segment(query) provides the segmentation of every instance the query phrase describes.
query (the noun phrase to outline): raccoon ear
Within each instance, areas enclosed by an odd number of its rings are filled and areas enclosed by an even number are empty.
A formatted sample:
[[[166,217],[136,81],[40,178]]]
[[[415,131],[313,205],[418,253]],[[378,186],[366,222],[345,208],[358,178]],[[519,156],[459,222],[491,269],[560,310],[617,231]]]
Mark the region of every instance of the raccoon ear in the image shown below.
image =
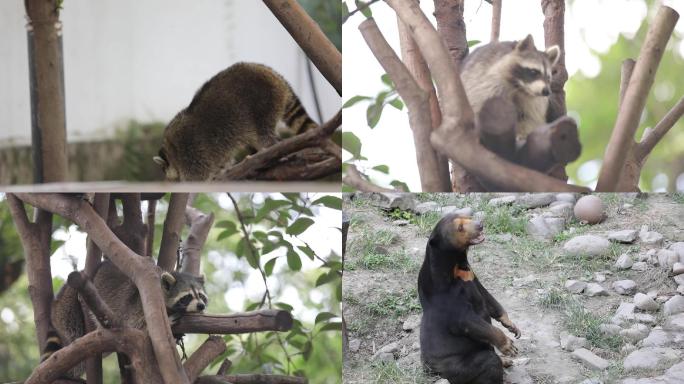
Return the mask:
[[[176,284],[176,280],[174,276],[171,274],[167,272],[163,272],[161,276],[161,279],[163,287],[168,290],[172,286]]]
[[[531,49],[534,49],[534,42],[533,38],[531,34],[528,34],[526,38],[518,42],[515,48],[518,51],[523,51]]]
[[[153,159],[153,161],[162,167],[167,167],[168,165],[168,164],[162,157],[158,156],[154,156]]]
[[[558,61],[560,57],[560,49],[558,45],[555,45],[550,47],[546,49],[546,54],[551,64],[551,67],[555,66],[555,65]]]

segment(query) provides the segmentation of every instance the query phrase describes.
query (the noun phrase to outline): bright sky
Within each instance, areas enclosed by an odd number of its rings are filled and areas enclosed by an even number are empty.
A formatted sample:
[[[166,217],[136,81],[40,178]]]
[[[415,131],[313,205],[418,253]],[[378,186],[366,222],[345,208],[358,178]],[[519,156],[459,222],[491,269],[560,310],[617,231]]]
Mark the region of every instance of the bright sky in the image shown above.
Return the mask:
[[[616,41],[620,33],[629,38],[634,35],[647,11],[645,4],[642,0],[578,0],[566,8],[566,63],[570,77],[579,71],[590,78],[598,75],[601,69],[599,60],[591,51],[605,53]],[[385,108],[379,124],[372,131],[367,125],[365,116],[366,104],[358,104],[343,111],[345,131],[351,131],[359,137],[362,143],[362,154],[369,159],[365,164],[368,169],[379,164],[389,165],[391,175],[407,183],[412,191],[420,191],[420,183],[416,164],[414,145],[405,110],[399,111],[389,106]],[[343,101],[355,95],[375,96],[383,87],[379,77],[385,72],[371,53],[358,30],[358,24],[365,18],[357,13],[343,25]],[[539,50],[543,47],[543,17],[539,0],[516,0],[514,6],[512,1],[503,0],[501,35],[501,40],[518,40],[531,33]],[[491,7],[486,1],[467,1],[464,15],[469,40],[489,41],[491,16]],[[384,3],[378,3],[372,6],[373,16],[390,45],[400,53],[396,17],[391,9]],[[434,24],[434,5],[432,1],[421,1],[421,7]],[[667,0],[662,2],[684,15],[684,0]],[[392,180],[377,172],[369,171],[370,175],[378,182],[388,182]],[[676,27],[677,34],[684,35],[684,23],[680,20]],[[350,10],[355,9],[354,0],[345,0]],[[679,47],[680,54],[684,57],[684,42]],[[351,157],[346,151],[344,161]]]

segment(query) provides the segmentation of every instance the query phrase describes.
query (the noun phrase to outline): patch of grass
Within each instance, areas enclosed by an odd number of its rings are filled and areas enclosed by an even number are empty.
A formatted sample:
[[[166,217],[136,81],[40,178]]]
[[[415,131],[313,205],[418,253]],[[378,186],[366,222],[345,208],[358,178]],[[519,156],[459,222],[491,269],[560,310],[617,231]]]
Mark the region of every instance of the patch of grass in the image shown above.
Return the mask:
[[[374,317],[383,318],[387,317],[396,318],[402,317],[410,313],[419,312],[421,309],[417,296],[417,291],[414,289],[409,292],[401,293],[388,293],[382,297],[379,301],[367,304],[365,308],[368,313]]]
[[[675,203],[682,204],[684,204],[684,193],[680,192],[676,192],[671,194],[671,197]]]
[[[571,295],[557,288],[553,287],[542,295],[539,300],[539,305],[546,309],[550,309],[561,310],[565,309],[568,305],[573,299]]]
[[[559,256],[553,251],[548,242],[537,240],[533,238],[522,237],[514,241],[502,245],[511,253],[511,261],[516,265],[523,265],[531,267],[537,270],[545,270],[558,262]]]
[[[488,205],[484,209],[485,215],[483,224],[487,232],[494,233],[509,233],[517,236],[521,236],[526,234],[527,219],[524,216],[522,208],[515,206],[510,206],[506,205],[497,207],[492,207]]]
[[[590,343],[594,347],[606,349],[613,351],[618,351],[624,342],[623,338],[618,335],[608,335],[602,332],[599,328],[601,324],[608,323],[609,319],[586,310],[578,301],[570,301],[566,307],[565,316],[565,325],[571,334],[580,337],[585,337]]]
[[[417,384],[426,384],[434,382],[436,380],[424,374],[421,369],[402,369],[397,366],[396,362],[380,362],[371,364],[371,377],[367,378],[364,382],[373,383],[382,383]]]
[[[411,223],[417,226],[423,234],[429,234],[437,223],[441,218],[440,214],[436,212],[428,212],[421,215],[416,215],[411,221]]]
[[[376,270],[389,269],[406,272],[411,271],[417,267],[415,263],[409,256],[405,249],[403,248],[399,251],[388,254],[384,254],[372,252],[365,254],[358,262],[352,263],[354,269],[357,265],[369,270]]]

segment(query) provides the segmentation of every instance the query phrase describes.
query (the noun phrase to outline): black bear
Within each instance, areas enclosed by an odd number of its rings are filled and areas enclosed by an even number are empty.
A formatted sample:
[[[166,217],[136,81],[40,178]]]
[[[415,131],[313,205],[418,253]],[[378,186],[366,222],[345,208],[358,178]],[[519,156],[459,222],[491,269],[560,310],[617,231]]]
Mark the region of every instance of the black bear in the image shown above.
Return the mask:
[[[426,370],[446,378],[450,384],[494,384],[503,382],[503,362],[495,352],[494,346],[505,355],[515,355],[517,350],[512,341],[502,331],[491,324],[492,317],[497,320],[519,339],[520,331],[510,320],[505,310],[480,283],[468,264],[467,253],[469,246],[481,243],[484,239],[482,223],[469,218],[451,214],[442,218],[434,228],[427,244],[425,258],[418,277],[418,294],[423,311],[420,339],[422,361]]]

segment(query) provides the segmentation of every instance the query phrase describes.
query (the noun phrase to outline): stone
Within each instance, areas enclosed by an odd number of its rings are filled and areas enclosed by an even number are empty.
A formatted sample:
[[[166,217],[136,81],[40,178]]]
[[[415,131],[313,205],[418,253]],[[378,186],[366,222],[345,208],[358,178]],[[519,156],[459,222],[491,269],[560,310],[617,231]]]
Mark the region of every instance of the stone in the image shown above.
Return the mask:
[[[623,295],[633,295],[636,291],[636,283],[632,280],[621,280],[613,282],[612,286],[616,293]]]
[[[656,327],[651,330],[648,336],[643,340],[641,345],[644,347],[664,347],[677,346],[684,338],[684,334],[679,332],[671,331],[667,331],[660,327]]]
[[[605,384],[598,378],[589,378],[591,379],[587,379],[581,382],[580,384]]]
[[[631,352],[624,360],[623,365],[626,372],[641,370],[651,370],[657,368],[659,365],[673,362],[679,359],[681,355],[681,352],[669,348],[651,347],[647,347]]]
[[[377,255],[387,255],[389,254],[389,250],[386,246],[382,245],[375,245],[373,248],[373,253]]]
[[[680,313],[668,317],[663,327],[668,330],[683,331],[684,331],[684,313]]]
[[[605,281],[606,279],[606,278],[605,274],[597,272],[596,272],[594,276],[594,279],[595,281],[600,283]]]
[[[577,349],[582,348],[588,348],[589,345],[587,339],[582,337],[578,337],[570,334],[566,332],[560,332],[560,345],[562,349],[571,352]]]
[[[629,321],[634,319],[635,304],[626,302],[622,302],[617,309],[615,314],[611,320],[615,324],[621,325],[625,321]]]
[[[348,345],[350,352],[352,352],[354,353],[359,351],[361,344],[361,340],[359,339],[353,339],[349,341],[349,345]]]
[[[382,352],[377,352],[373,357],[373,361],[383,363],[391,363],[395,361],[394,356],[392,353]]]
[[[587,283],[581,281],[573,280],[567,280],[565,284],[565,287],[569,292],[578,294],[583,292],[587,286]]]
[[[644,253],[640,253],[638,256],[638,261],[647,262],[651,264],[656,264],[657,262],[657,255],[656,257],[657,250],[655,249],[651,249]]]
[[[665,249],[661,249],[656,252],[659,267],[660,266],[669,269],[673,267],[677,263],[679,262],[679,257],[677,253],[671,250]]]
[[[623,230],[611,232],[608,235],[608,240],[615,242],[624,243],[633,243],[637,238],[638,233],[636,230],[626,229],[628,230]]]
[[[636,307],[641,310],[648,311],[656,311],[659,309],[659,305],[651,296],[641,293],[637,293],[634,297],[634,303]]]
[[[600,256],[606,253],[610,246],[610,242],[606,239],[602,237],[594,235],[580,235],[568,240],[563,247],[567,254],[575,256],[586,256],[593,257]]]
[[[527,233],[533,237],[550,240],[555,236],[563,231],[565,227],[565,220],[561,218],[549,217],[544,217],[540,215],[535,215],[527,224]]]
[[[553,203],[549,208],[548,212],[549,216],[555,217],[559,217],[567,220],[568,219],[572,218],[573,214],[573,206],[571,203],[561,202],[559,203]]]
[[[653,231],[649,231],[647,225],[643,225],[639,233],[639,238],[640,242],[644,245],[656,246],[660,246],[663,244],[664,238],[660,233]]]
[[[622,381],[621,384],[682,384],[684,375],[684,362],[682,362],[674,365],[665,371],[663,375],[650,378],[642,378],[638,379],[634,378],[628,378]]]
[[[383,353],[391,353],[391,354],[395,353],[399,351],[399,345],[396,341],[386,345],[380,348],[376,353],[376,354]]]
[[[636,343],[641,340],[645,338],[649,335],[649,329],[646,325],[642,324],[635,324],[631,327],[626,329],[621,330],[619,333],[625,340],[631,343]]]
[[[664,305],[664,313],[667,315],[671,315],[680,313],[684,312],[684,296],[679,295],[675,295],[667,301]]]
[[[678,262],[674,263],[672,267],[672,271],[673,275],[679,275],[684,274],[684,263],[683,263]]]
[[[435,384],[449,384],[449,381],[446,379],[440,379],[437,381],[433,383]]]
[[[409,224],[410,223],[409,220],[405,220],[401,219],[400,220],[396,220],[392,222],[393,225],[398,226],[405,226]]]
[[[630,343],[626,343],[620,348],[620,352],[625,355],[626,355],[638,349],[635,345]]]
[[[640,272],[646,271],[648,268],[648,264],[645,262],[640,261],[633,264],[631,268],[632,270]]]
[[[608,293],[600,284],[596,283],[588,283],[585,289],[584,290],[584,294],[590,297],[599,296],[606,296],[609,294]]]
[[[557,193],[555,197],[556,201],[569,203],[574,204],[576,200],[576,195],[572,193]]]
[[[515,203],[517,199],[517,195],[507,195],[509,196],[497,197],[499,198],[494,198],[488,201],[488,205],[496,207],[496,206],[509,205]]]
[[[599,325],[599,330],[603,333],[610,336],[618,335],[619,333],[622,329],[619,325],[613,324],[608,324],[604,323]]]
[[[514,366],[506,370],[504,382],[512,384],[533,384],[534,382],[532,378],[524,367],[518,365],[514,365]]]
[[[421,316],[417,314],[413,314],[415,315],[410,315],[404,322],[401,328],[405,331],[410,332],[420,327],[421,320]]]
[[[372,193],[370,196],[370,204],[376,207],[384,209],[392,209],[397,208],[401,210],[409,210],[413,211],[415,207],[415,203],[412,194],[408,193]]]
[[[684,275],[681,274],[679,275],[674,276],[674,280],[677,285],[684,285]]]
[[[634,316],[634,320],[641,323],[653,325],[658,321],[654,315],[646,313],[635,313]]]
[[[435,202],[424,202],[416,205],[413,211],[421,215],[431,212],[435,212],[439,210],[440,208],[439,204]]]
[[[590,351],[584,348],[580,348],[572,352],[571,356],[575,359],[583,363],[584,365],[593,370],[604,370],[609,366],[609,362],[602,358],[596,355]]]
[[[522,207],[527,209],[531,209],[536,208],[547,206],[556,199],[553,193],[535,193],[533,194],[524,194],[519,196],[516,203]]]
[[[633,263],[632,257],[629,254],[625,253],[620,255],[616,261],[615,266],[619,269],[624,270],[628,269],[632,267]]]
[[[679,257],[680,262],[684,264],[684,242],[676,242],[671,244],[668,248],[669,249],[677,253]]]

